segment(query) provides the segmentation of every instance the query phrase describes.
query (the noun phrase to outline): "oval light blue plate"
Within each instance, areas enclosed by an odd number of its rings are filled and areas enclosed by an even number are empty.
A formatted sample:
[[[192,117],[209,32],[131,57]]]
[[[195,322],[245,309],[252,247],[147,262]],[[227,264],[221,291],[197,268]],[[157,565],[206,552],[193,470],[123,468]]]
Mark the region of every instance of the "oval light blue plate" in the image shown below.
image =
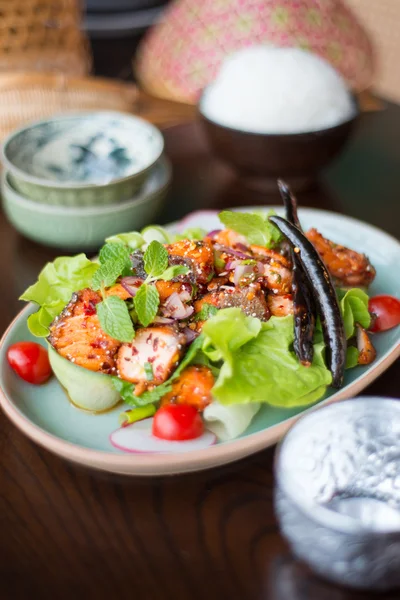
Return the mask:
[[[135,475],[149,475],[172,474],[199,470],[234,461],[276,443],[299,415],[315,407],[286,410],[264,406],[243,435],[233,441],[217,444],[206,449],[177,454],[127,454],[114,449],[109,440],[109,436],[118,426],[118,416],[124,406],[120,405],[107,413],[98,415],[87,414],[73,406],[55,378],[43,386],[35,387],[20,380],[9,367],[6,358],[7,347],[16,341],[33,339],[26,326],[26,317],[36,309],[29,305],[13,321],[4,335],[0,344],[0,404],[10,419],[29,437],[47,449],[69,460],[106,471]],[[302,209],[298,212],[304,228],[315,227],[332,240],[367,254],[376,268],[377,276],[370,290],[371,295],[385,293],[400,297],[400,280],[398,276],[400,260],[400,243],[382,231],[354,219],[320,210]],[[371,366],[356,368],[346,372],[344,387],[338,391],[329,388],[324,399],[317,404],[345,399],[356,395],[382,373],[400,354],[400,327],[374,336],[374,343],[377,350],[377,358]],[[171,228],[181,230],[193,226],[212,230],[219,226],[217,213],[210,211],[201,211],[190,215]],[[276,208],[277,212],[282,214],[281,208]]]

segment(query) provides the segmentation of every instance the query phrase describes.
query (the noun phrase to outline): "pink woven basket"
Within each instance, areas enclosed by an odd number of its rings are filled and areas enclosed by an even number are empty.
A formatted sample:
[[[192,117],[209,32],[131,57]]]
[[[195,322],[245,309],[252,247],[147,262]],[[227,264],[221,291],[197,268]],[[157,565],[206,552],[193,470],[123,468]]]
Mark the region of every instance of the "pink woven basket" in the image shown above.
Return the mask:
[[[136,71],[141,84],[148,92],[161,97],[187,102],[195,103],[202,88],[213,79],[223,59],[233,51],[250,45],[264,43],[283,47],[296,46],[315,52],[329,61],[339,70],[355,91],[363,90],[370,84],[373,72],[373,56],[372,47],[368,37],[352,12],[339,0],[201,0],[175,0],[165,12],[163,20],[149,32],[139,50]]]

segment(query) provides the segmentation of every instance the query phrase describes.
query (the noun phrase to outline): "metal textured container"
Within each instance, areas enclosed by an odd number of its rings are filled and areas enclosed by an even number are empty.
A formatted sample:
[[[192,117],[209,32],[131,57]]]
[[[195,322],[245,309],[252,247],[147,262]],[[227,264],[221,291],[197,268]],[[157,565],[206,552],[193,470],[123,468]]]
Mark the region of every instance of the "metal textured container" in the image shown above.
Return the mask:
[[[306,415],[296,423],[284,439],[276,452],[275,471],[276,477],[275,508],[282,532],[289,542],[294,554],[319,574],[336,583],[356,588],[383,591],[400,586],[400,401],[386,398],[365,397],[332,404]]]

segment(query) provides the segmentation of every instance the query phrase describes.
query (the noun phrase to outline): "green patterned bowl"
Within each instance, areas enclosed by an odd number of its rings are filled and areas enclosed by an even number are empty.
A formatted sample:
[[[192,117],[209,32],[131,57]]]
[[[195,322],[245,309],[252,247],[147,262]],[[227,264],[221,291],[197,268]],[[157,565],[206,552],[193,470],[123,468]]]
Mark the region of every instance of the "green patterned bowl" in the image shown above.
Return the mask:
[[[117,112],[93,112],[59,116],[34,123],[13,133],[5,140],[2,150],[2,161],[9,174],[9,180],[15,190],[35,202],[57,206],[104,206],[129,200],[141,189],[154,165],[163,153],[164,142],[161,132],[147,121],[131,115]]]
[[[112,205],[99,207],[68,207],[40,204],[24,197],[15,189],[10,181],[9,173],[4,173],[2,181],[2,197],[4,210],[9,220],[22,235],[42,244],[67,249],[72,251],[95,250],[102,245],[106,237],[125,231],[138,230],[149,222],[153,221],[166,195],[171,178],[171,169],[168,161],[163,157],[155,166],[141,191],[133,198],[127,201]]]

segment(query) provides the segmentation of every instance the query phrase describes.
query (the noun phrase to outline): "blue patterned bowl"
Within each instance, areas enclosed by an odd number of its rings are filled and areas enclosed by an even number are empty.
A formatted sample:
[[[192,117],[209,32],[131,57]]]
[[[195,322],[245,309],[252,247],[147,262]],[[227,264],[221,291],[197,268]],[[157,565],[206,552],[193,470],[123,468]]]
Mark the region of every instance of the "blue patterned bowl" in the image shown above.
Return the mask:
[[[127,200],[140,190],[154,165],[163,153],[164,142],[161,132],[151,124],[135,116],[117,112],[94,112],[64,115],[31,124],[13,133],[5,140],[2,151],[2,161],[9,173],[10,184],[25,197],[43,204],[66,206],[92,206],[107,205]]]

